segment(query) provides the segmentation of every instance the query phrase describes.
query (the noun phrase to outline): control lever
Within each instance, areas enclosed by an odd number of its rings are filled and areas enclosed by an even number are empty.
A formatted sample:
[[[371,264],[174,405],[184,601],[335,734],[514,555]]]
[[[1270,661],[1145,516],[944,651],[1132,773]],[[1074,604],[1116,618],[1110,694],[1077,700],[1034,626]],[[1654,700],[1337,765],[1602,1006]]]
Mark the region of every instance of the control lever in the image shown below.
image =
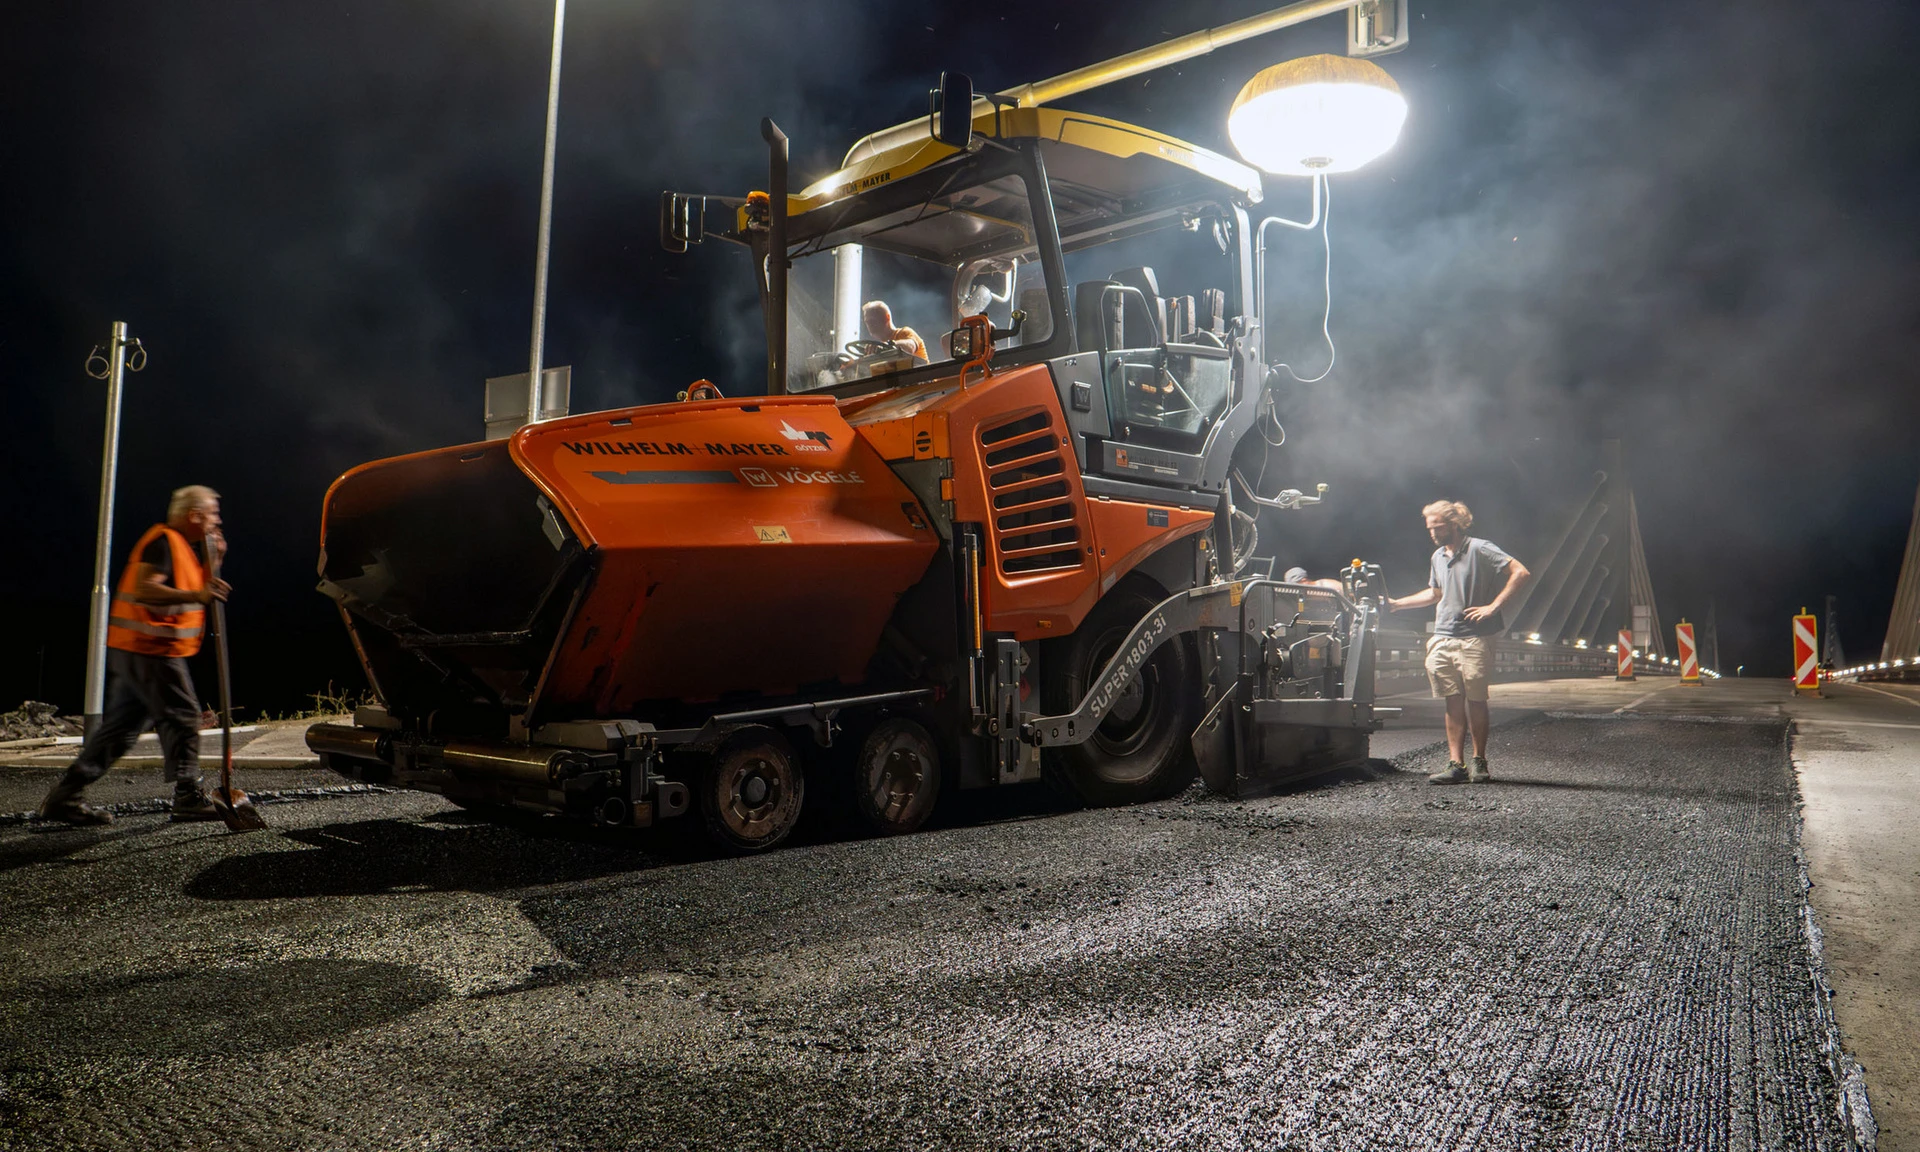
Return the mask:
[[[1258,506],[1288,510],[1296,509],[1321,503],[1329,490],[1329,485],[1325,483],[1317,484],[1315,496],[1308,496],[1297,489],[1284,489],[1274,497],[1261,497],[1236,468],[1232,474],[1246,491],[1250,500]]]
[[[1357,557],[1339,573],[1348,599],[1356,603],[1378,589],[1378,599],[1383,605],[1386,598],[1385,582],[1380,565],[1365,562]]]

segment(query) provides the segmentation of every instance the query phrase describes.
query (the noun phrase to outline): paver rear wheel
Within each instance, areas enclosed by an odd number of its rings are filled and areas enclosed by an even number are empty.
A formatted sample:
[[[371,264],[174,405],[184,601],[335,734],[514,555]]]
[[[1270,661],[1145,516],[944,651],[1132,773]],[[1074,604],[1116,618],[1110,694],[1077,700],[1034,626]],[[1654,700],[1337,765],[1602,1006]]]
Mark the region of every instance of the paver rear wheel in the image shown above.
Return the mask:
[[[1186,637],[1173,637],[1155,651],[1086,742],[1054,749],[1047,768],[1050,781],[1089,805],[1111,806],[1162,798],[1177,792],[1193,780],[1196,770],[1189,739],[1201,716],[1197,661]],[[1073,634],[1054,644],[1043,656],[1043,699],[1048,712],[1056,714],[1075,708],[1124,638],[1158,601],[1141,588],[1122,585],[1102,599]]]
[[[725,848],[741,851],[763,851],[776,845],[792,831],[799,818],[804,798],[804,776],[787,741],[771,728],[752,727],[736,732],[715,749],[701,769],[695,790],[709,835]]]

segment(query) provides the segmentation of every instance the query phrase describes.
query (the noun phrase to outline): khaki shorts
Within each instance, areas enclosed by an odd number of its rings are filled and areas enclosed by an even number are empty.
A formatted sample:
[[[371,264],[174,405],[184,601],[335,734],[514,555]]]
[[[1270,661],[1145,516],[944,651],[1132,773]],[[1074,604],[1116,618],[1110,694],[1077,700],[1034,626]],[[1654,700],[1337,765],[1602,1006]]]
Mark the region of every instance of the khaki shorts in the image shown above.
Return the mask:
[[[1488,682],[1493,664],[1494,638],[1434,636],[1429,639],[1425,666],[1435,699],[1462,694],[1469,701],[1486,701],[1488,697]]]

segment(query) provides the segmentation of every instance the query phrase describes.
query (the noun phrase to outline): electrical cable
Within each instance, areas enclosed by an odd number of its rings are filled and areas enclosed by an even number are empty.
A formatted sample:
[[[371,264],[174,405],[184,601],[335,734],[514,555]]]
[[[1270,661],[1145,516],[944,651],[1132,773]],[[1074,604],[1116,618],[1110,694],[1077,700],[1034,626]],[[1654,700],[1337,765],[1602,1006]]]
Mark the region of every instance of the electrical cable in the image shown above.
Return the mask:
[[[1297,382],[1309,384],[1321,382],[1332,372],[1337,354],[1337,350],[1330,333],[1331,295],[1331,251],[1329,229],[1331,210],[1331,197],[1330,182],[1324,182],[1324,207],[1321,219],[1321,228],[1325,253],[1325,265],[1323,277],[1323,285],[1325,292],[1325,309],[1323,315],[1323,336],[1329,349],[1329,362],[1324,371],[1317,376],[1309,378],[1300,376],[1286,363],[1276,363],[1273,367],[1277,370],[1284,370]]]
[[[1277,417],[1277,402],[1270,388],[1265,394],[1261,413],[1256,427],[1265,443],[1272,449],[1284,446],[1286,438],[1286,430]],[[1278,435],[1278,439],[1268,435],[1265,424],[1269,420]]]

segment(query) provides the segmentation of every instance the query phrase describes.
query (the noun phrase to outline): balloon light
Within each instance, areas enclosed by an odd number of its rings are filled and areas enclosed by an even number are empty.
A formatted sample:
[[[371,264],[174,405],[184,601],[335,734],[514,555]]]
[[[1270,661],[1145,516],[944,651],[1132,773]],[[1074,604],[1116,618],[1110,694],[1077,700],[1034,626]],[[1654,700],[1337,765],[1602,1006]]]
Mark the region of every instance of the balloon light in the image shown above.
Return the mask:
[[[1409,108],[1396,83],[1382,68],[1366,60],[1334,55],[1316,55],[1289,61],[1264,69],[1247,82],[1234,102],[1228,116],[1228,135],[1244,159],[1268,173],[1308,176],[1352,172],[1390,150],[1398,138]]]

